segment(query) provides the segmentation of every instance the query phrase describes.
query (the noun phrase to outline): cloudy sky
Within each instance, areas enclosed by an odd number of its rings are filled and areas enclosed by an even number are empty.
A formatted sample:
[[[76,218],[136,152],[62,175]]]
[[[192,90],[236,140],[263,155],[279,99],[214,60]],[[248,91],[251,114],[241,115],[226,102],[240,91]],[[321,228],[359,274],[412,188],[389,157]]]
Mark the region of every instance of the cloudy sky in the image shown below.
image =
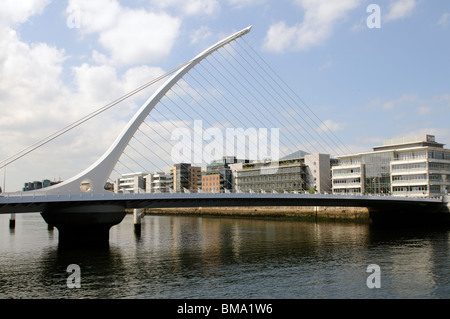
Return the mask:
[[[450,3],[446,1],[416,0],[276,0],[131,0],[74,0],[62,1],[40,0],[3,0],[0,13],[0,161],[8,157],[184,62],[224,37],[250,25],[254,25],[246,40],[258,53],[353,153],[367,150],[389,138],[430,133],[436,135],[437,140],[450,146]],[[0,185],[10,191],[19,190],[25,181],[48,179],[67,179],[88,166],[105,151],[149,93],[145,93],[106,113],[100,120],[89,122],[58,140],[0,171]],[[379,8],[379,21],[375,8]]]

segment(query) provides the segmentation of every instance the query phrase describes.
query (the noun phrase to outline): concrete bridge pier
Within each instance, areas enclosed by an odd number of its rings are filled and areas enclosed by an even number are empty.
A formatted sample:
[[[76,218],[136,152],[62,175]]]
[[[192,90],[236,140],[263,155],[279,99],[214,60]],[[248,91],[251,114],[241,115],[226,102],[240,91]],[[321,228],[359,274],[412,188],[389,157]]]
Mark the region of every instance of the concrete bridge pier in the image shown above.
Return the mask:
[[[93,206],[73,207],[54,207],[41,213],[41,215],[48,225],[51,225],[57,228],[59,232],[59,247],[109,247],[109,232],[111,227],[120,223],[126,215],[124,208],[120,206],[110,205],[91,205]]]
[[[9,223],[9,228],[11,229],[15,229],[16,220],[15,219],[15,214],[13,213],[10,214]]]
[[[134,230],[136,235],[136,236],[140,237],[141,233],[141,223],[142,209],[135,209],[137,208],[133,209]]]

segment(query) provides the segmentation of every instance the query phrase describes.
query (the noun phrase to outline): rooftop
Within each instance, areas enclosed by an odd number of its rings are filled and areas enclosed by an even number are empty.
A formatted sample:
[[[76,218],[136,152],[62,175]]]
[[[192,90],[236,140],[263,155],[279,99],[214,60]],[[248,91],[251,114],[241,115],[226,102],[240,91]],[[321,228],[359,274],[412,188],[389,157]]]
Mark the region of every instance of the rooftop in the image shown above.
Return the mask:
[[[432,147],[443,148],[444,144],[437,143],[434,135],[430,135],[422,135],[396,138],[384,140],[382,146],[373,147],[373,151],[393,150],[396,149],[416,147],[422,147],[427,146]]]

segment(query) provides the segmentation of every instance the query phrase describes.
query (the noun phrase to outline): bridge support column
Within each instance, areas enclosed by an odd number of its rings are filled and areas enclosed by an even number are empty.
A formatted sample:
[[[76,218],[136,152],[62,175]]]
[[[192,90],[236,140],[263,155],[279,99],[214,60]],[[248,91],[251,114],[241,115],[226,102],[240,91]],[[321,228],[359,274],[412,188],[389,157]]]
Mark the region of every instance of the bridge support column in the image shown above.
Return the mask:
[[[11,229],[15,229],[15,222],[16,222],[15,218],[15,214],[13,213],[10,214],[9,224],[9,228]]]
[[[57,228],[59,232],[59,247],[109,247],[109,232],[111,227],[118,224],[122,221],[126,214],[123,207],[110,205],[102,206],[98,205],[89,206],[64,208],[65,207],[53,208],[40,213],[47,223]]]
[[[142,209],[134,209],[133,212],[134,226],[134,230],[136,235],[139,236],[141,235],[141,219]]]

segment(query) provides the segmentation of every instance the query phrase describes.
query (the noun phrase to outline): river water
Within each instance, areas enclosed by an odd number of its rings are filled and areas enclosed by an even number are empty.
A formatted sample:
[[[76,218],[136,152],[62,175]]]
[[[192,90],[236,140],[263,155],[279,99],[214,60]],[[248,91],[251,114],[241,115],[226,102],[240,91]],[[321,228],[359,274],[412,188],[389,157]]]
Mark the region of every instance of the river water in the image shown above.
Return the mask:
[[[44,298],[48,299],[71,298],[195,299],[200,298],[282,299],[312,298],[316,299],[355,298],[371,299],[416,298],[446,299],[450,297],[450,229],[419,230],[409,229],[376,229],[362,224],[223,218],[164,216],[144,216],[140,237],[135,235],[132,215],[127,215],[122,223],[111,228],[109,249],[58,249],[58,229],[48,230],[40,214],[16,214],[16,227],[13,231],[8,228],[9,215],[0,215],[0,298]],[[69,265],[78,265],[79,288],[69,288],[68,279],[73,284],[73,273],[66,270]],[[379,267],[379,272],[368,271],[368,266],[374,264]]]

